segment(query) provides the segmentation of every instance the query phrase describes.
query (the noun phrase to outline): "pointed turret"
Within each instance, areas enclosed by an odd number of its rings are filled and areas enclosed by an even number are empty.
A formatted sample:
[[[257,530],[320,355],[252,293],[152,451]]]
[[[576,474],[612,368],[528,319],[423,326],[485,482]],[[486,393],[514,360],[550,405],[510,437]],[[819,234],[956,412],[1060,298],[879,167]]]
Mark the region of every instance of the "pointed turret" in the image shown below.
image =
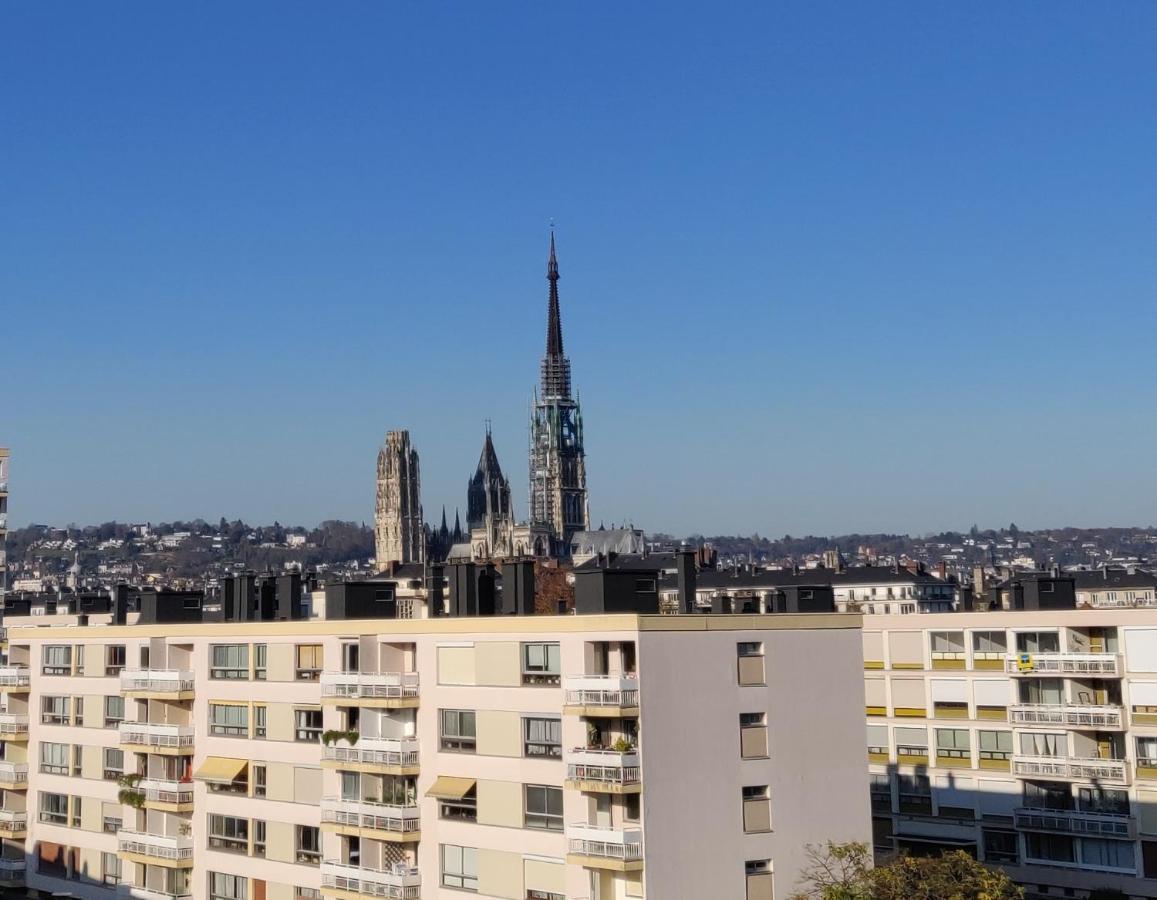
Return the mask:
[[[547,357],[560,357],[564,355],[558,288],[559,273],[555,247],[555,238],[553,228],[550,237],[550,245],[547,277],[550,284],[548,310],[548,327],[546,353]]]

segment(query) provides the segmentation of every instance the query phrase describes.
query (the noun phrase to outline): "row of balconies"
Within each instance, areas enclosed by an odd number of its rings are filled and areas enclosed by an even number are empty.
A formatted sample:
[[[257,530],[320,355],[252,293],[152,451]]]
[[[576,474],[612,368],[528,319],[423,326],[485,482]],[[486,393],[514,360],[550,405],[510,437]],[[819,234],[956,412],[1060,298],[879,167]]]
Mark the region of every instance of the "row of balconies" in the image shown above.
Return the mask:
[[[1089,811],[1044,809],[1022,807],[1014,810],[1014,823],[1017,828],[1032,831],[1042,831],[1093,837],[1128,839],[1137,838],[1136,819],[1132,816]]]
[[[1122,730],[1125,726],[1124,708],[1119,705],[1104,704],[1098,705],[1063,703],[1061,704],[1017,704],[1009,707],[1010,721],[1014,724],[1030,726],[1055,726],[1078,729],[1113,730]]]
[[[1119,654],[1103,653],[1044,653],[1039,654],[1021,653],[1005,656],[1005,673],[1024,676],[1119,677],[1123,674],[1122,658]]]
[[[191,835],[163,835],[122,829],[117,832],[118,852],[129,857],[136,862],[147,864],[151,863],[176,865],[180,867],[191,867],[193,863],[193,839]]]

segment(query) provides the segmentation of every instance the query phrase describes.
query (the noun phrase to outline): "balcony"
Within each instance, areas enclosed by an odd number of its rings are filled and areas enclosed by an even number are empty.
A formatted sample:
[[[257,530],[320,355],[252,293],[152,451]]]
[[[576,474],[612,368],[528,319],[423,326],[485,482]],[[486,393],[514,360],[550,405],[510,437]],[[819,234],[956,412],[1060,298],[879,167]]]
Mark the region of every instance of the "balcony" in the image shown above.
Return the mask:
[[[134,789],[143,795],[146,808],[175,812],[191,811],[194,801],[194,791],[192,782],[181,782],[173,780],[153,779],[145,779],[136,783]]]
[[[591,868],[606,869],[614,871],[639,871],[643,866],[642,830],[637,828],[613,828],[579,823],[566,826],[566,834],[568,845],[567,863]]]
[[[0,761],[0,788],[8,790],[25,790],[28,785],[28,764],[23,762],[14,762]]]
[[[1019,776],[1068,779],[1084,781],[1092,781],[1128,785],[1131,779],[1129,766],[1125,760],[1093,758],[1078,758],[1029,756],[1013,755],[1013,773]]]
[[[139,864],[156,865],[173,868],[191,868],[193,864],[193,837],[187,836],[159,835],[122,829],[117,834],[119,855]]]
[[[392,673],[322,672],[320,682],[323,702],[379,708],[413,708],[419,705],[419,676],[417,672]]]
[[[22,857],[0,857],[0,883],[10,884],[23,881],[26,869],[26,860]]]
[[[27,813],[3,809],[0,809],[0,837],[11,838],[18,838],[25,837],[27,832]]]
[[[185,700],[194,698],[194,675],[192,671],[141,669],[142,670],[122,670],[120,674],[121,689],[123,693],[134,696],[173,700]]]
[[[166,890],[126,884],[121,883],[117,889],[117,897],[123,900],[192,900],[191,888],[181,893],[170,892]]]
[[[1050,832],[1106,838],[1132,839],[1136,838],[1136,820],[1131,816],[1081,811],[1026,808],[1014,809],[1015,827],[1025,830]]]
[[[0,718],[0,741],[12,741],[16,742],[29,740],[29,717],[25,715],[9,713],[1,713]]]
[[[321,805],[321,819],[324,830],[360,837],[365,832],[375,832],[364,836],[380,840],[407,842],[420,840],[420,821],[419,808],[415,805],[406,806],[385,804],[367,800],[351,800],[339,798],[323,798]]]
[[[2,666],[0,670],[0,692],[18,693],[28,691],[30,687],[30,671],[28,667],[22,666]]]
[[[119,725],[120,744],[134,749],[145,748],[149,752],[170,755],[187,754],[192,752],[194,744],[194,726],[126,722]]]
[[[567,753],[567,786],[581,791],[601,793],[638,793],[641,789],[641,779],[639,755],[637,750],[622,752],[611,750],[578,748]]]
[[[1010,707],[1010,721],[1014,724],[1033,726],[1059,726],[1077,729],[1110,729],[1119,730],[1123,728],[1124,715],[1122,706],[1110,705],[1049,704],[1019,704]]]
[[[388,900],[418,900],[420,896],[420,876],[418,868],[399,865],[387,870],[381,870],[348,865],[343,863],[326,861],[322,863],[321,869],[323,893],[384,898]]]
[[[639,715],[639,698],[638,681],[635,677],[615,676],[571,676],[564,678],[565,702],[564,711],[569,714],[597,717],[618,717],[624,715]]]
[[[1005,671],[1009,674],[1027,676],[1044,676],[1048,677],[1065,676],[1119,677],[1123,674],[1120,654],[1096,653],[1058,653],[1036,654],[1022,653],[1008,655],[1005,659]]]
[[[410,775],[417,774],[419,770],[419,744],[417,738],[386,739],[382,738],[362,738],[352,746],[343,740],[336,744],[324,746],[322,757],[323,766],[327,768],[337,768],[363,772]]]

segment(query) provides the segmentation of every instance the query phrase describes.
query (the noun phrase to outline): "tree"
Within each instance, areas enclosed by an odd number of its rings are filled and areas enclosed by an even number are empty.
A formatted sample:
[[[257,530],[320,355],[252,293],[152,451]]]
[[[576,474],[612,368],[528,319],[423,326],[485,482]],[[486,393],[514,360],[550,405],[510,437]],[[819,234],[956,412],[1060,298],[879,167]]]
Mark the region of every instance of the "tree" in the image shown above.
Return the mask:
[[[867,843],[828,843],[821,847],[807,846],[808,864],[800,875],[801,888],[791,900],[1023,900],[1024,894],[1002,871],[986,867],[962,851],[952,851],[937,857],[915,857],[902,855],[881,866],[871,867],[871,853]]]

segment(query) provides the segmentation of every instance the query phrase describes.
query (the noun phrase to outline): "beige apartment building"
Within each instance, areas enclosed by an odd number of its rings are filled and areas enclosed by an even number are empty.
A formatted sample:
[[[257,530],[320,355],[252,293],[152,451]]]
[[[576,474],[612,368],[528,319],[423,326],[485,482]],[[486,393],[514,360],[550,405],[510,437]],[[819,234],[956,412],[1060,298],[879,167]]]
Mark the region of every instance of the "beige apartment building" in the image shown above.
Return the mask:
[[[1116,887],[1132,897],[1157,898],[1157,610],[1140,608],[998,611],[865,617],[863,637],[868,748],[875,847],[882,853],[900,849],[917,852],[959,847],[1004,868],[1035,897],[1083,897],[1094,888]]]
[[[61,609],[7,617],[7,663],[0,671],[2,878],[93,900],[127,896],[141,900],[338,900],[484,897],[514,900],[594,900],[785,897],[794,887],[807,843],[870,839],[868,792],[860,745],[860,617],[845,615],[664,616],[639,614],[147,623],[112,624],[113,613]]]

